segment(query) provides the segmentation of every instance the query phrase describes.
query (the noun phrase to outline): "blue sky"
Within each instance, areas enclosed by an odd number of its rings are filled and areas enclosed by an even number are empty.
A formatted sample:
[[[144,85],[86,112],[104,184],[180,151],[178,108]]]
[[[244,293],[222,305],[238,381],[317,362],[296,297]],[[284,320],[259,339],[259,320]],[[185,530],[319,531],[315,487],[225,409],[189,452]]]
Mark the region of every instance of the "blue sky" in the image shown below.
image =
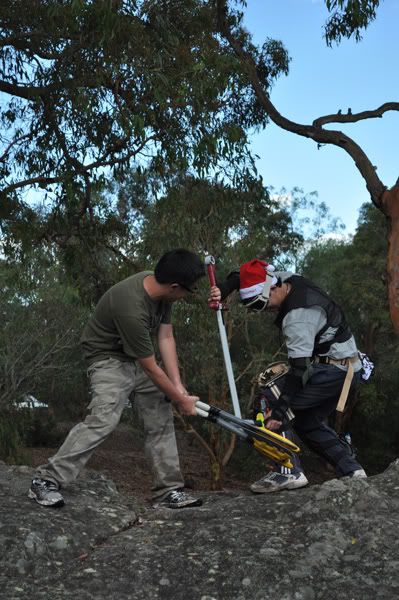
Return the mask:
[[[339,46],[327,47],[323,38],[323,27],[328,15],[324,0],[248,0],[245,16],[245,25],[259,45],[268,37],[280,39],[291,55],[290,74],[278,79],[271,93],[271,98],[277,109],[285,116],[300,123],[310,124],[316,117],[336,112],[339,108],[345,113],[349,107],[355,112],[376,108],[387,101],[399,101],[398,36],[397,29],[399,21],[399,0],[383,0],[376,19],[364,33],[362,41],[343,40]],[[328,205],[333,216],[340,216],[345,224],[347,233],[353,233],[356,227],[359,207],[370,199],[364,182],[351,158],[340,148],[325,146],[319,150],[314,142],[280,129],[271,123],[265,130],[252,136],[252,148],[260,157],[256,165],[266,185],[279,189],[284,186],[288,190],[299,185],[305,192],[318,191],[319,199]],[[361,146],[377,169],[379,175],[385,185],[393,186],[399,176],[398,144],[399,112],[388,112],[380,119],[364,121],[349,125],[333,125],[332,128],[343,130]]]

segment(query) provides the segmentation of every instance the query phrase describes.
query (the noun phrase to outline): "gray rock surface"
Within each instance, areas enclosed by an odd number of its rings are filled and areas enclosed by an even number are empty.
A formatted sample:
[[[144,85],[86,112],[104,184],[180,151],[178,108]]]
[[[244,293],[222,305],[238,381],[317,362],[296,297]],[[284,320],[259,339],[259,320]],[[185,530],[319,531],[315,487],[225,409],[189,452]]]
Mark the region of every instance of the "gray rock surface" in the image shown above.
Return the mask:
[[[278,600],[393,600],[399,597],[399,459],[382,474],[365,480],[334,480],[307,488],[270,495],[253,495],[248,492],[206,493],[203,507],[180,510],[154,509],[133,504],[131,499],[119,495],[111,481],[98,474],[89,473],[65,491],[67,505],[61,509],[43,509],[26,497],[31,472],[29,468],[0,465],[0,597],[9,600],[19,599],[140,600],[264,600],[272,598]]]

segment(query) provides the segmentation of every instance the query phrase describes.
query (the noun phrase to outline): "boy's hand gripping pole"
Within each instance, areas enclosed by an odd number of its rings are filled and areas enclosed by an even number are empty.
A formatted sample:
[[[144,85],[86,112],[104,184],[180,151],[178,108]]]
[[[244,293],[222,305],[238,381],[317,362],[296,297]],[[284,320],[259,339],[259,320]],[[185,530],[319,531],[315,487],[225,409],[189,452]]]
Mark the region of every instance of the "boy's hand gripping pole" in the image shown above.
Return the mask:
[[[236,389],[235,381],[233,373],[227,337],[222,315],[222,308],[220,302],[210,302],[209,305],[211,309],[216,310],[217,318],[223,353],[231,397],[235,416],[241,418],[241,412]],[[216,286],[215,267],[215,260],[213,256],[205,256],[205,263],[207,267],[208,275],[211,287]]]

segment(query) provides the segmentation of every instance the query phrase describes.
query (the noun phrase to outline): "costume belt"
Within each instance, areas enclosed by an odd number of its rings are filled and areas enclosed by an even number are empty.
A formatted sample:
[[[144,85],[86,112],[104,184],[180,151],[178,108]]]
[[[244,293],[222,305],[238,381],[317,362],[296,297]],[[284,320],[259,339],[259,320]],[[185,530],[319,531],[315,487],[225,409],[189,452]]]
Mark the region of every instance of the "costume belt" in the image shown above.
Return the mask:
[[[336,410],[341,413],[343,412],[345,407],[349,391],[353,378],[354,373],[353,364],[359,361],[358,355],[342,359],[333,359],[327,356],[314,356],[314,363],[326,364],[330,364],[338,366],[348,366],[347,370],[346,375],[341,392],[338,402]]]

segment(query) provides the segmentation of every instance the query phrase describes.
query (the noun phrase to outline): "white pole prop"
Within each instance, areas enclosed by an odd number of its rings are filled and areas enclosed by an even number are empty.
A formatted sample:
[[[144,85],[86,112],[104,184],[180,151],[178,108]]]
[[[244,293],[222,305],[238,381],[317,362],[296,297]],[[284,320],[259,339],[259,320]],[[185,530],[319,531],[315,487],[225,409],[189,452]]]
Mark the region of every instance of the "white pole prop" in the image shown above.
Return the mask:
[[[214,306],[210,304],[210,308],[216,310],[217,318],[223,353],[227,376],[233,408],[235,416],[241,418],[241,412],[236,387],[229,350],[225,326],[223,321],[221,304],[218,301]],[[205,256],[205,265],[207,266],[208,274],[211,286],[216,286],[215,269],[215,260],[213,256]]]

